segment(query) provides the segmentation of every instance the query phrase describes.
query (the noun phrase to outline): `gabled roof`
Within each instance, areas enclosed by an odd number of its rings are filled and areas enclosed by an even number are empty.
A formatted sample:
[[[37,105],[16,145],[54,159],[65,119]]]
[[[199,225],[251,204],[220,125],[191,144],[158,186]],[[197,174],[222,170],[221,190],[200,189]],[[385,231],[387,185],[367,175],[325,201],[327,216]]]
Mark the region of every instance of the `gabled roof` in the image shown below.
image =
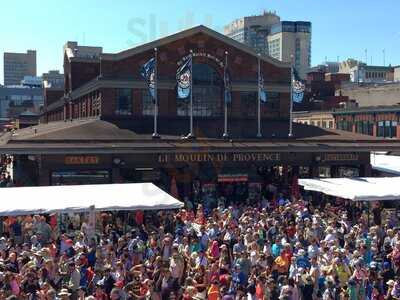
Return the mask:
[[[256,51],[252,48],[246,45],[226,36],[203,25],[199,25],[159,39],[121,52],[114,54],[103,53],[100,57],[105,60],[121,60],[129,57],[133,55],[166,45],[173,42],[184,38],[189,37],[198,33],[203,33],[240,50],[251,55],[256,56],[258,55]],[[266,62],[270,63],[278,67],[285,67],[289,68],[290,64],[275,59],[269,56],[261,55],[261,59]]]

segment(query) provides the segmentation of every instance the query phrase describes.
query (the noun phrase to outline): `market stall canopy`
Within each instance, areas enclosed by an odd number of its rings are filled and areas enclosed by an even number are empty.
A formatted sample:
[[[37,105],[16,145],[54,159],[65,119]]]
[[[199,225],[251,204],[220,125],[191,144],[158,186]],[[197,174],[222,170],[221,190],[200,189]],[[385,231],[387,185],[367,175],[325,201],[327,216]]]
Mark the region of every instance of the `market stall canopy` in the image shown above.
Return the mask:
[[[390,155],[371,153],[371,157],[370,159],[372,168],[375,170],[386,173],[398,176],[400,175],[400,156]]]
[[[385,177],[377,178],[371,177],[369,178],[337,178],[315,179],[299,179],[299,185],[303,186],[305,190],[320,192],[325,194],[355,201],[371,201],[394,200],[400,200],[400,177]]]
[[[110,211],[121,210],[125,211],[140,210],[164,210],[181,208],[184,204],[151,183],[134,183],[132,184],[115,184],[93,185],[58,186],[40,187],[24,187],[4,188],[0,189],[0,216],[12,216],[60,212],[64,213],[73,212],[80,212],[87,211],[92,206],[98,211]]]

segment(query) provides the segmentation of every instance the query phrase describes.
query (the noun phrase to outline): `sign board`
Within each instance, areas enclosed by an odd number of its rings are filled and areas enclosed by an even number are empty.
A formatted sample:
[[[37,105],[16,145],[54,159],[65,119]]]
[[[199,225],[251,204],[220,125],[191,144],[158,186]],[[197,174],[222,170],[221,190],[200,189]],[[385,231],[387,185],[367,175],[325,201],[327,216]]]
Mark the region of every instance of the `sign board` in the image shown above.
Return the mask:
[[[236,162],[276,162],[281,160],[281,156],[280,153],[262,153],[257,152],[253,153],[188,153],[166,154],[162,154],[158,155],[158,163],[166,163],[183,162],[187,163],[194,162],[229,162],[227,161]]]
[[[326,153],[322,155],[322,159],[320,159],[324,162],[340,162],[357,161],[359,158],[358,154],[352,153]]]
[[[99,158],[96,156],[66,156],[64,160],[64,163],[67,165],[94,165],[99,163]]]
[[[246,174],[219,174],[218,177],[218,182],[225,182],[229,183],[238,182],[247,182],[248,180],[248,175]]]
[[[224,67],[224,62],[214,55],[210,53],[202,52],[193,52],[192,55],[194,57],[204,57],[208,59],[213,60],[216,64],[222,68]],[[191,56],[189,55],[188,55],[184,57],[179,61],[178,61],[177,65],[180,66]]]

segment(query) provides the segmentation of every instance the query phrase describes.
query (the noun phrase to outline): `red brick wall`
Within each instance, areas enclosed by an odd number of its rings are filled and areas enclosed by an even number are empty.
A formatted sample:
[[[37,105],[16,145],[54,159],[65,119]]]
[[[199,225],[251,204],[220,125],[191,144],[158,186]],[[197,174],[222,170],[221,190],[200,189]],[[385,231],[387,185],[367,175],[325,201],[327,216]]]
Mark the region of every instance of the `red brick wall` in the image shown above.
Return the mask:
[[[59,100],[64,95],[64,91],[63,90],[49,89],[44,89],[44,105],[46,106]]]
[[[190,37],[173,42],[158,48],[158,71],[160,80],[166,80],[175,81],[176,71],[178,67],[177,62],[187,55],[191,49],[195,52],[203,52],[217,57],[221,62],[225,61],[224,51],[228,51],[228,68],[233,82],[240,83],[256,84],[257,78],[257,68],[258,64],[257,57],[253,56],[202,33],[199,33]],[[117,61],[102,59],[101,64],[101,70],[103,78],[118,79],[130,79],[143,80],[140,76],[140,67],[155,54],[152,49]],[[100,62],[71,61],[66,60],[64,67],[66,77],[70,78],[70,84],[73,90],[79,87],[98,76],[100,71]],[[290,68],[284,67],[278,67],[271,63],[262,62],[261,66],[266,85],[271,84],[280,84],[289,86],[290,78]],[[175,117],[177,106],[175,88],[169,90],[159,89],[159,110],[160,116]],[[263,117],[272,119],[289,117],[289,104],[290,98],[289,93],[280,93],[279,102],[273,109],[270,105],[264,105],[262,111]],[[103,116],[115,117],[117,90],[113,88],[102,88],[101,112]],[[91,104],[89,100],[90,94],[73,101],[80,104],[74,105],[73,117],[87,117]],[[240,95],[240,91],[233,91],[230,116],[240,118],[244,117]],[[140,116],[143,108],[142,90],[132,89],[133,117]],[[214,67],[222,77],[224,69],[212,59],[204,57],[194,57],[194,63],[206,63]],[[86,101],[86,114],[82,113],[82,101]]]
[[[71,76],[71,84],[72,90],[74,90],[95,78],[100,74],[100,62],[76,62],[72,61],[70,64]]]
[[[102,94],[101,101],[101,115],[104,116],[112,116],[115,114],[116,106],[116,102],[117,94],[115,89],[101,89]]]
[[[174,79],[177,68],[177,63],[183,56],[188,55],[191,49],[195,52],[205,52],[218,57],[221,61],[225,60],[224,52],[228,50],[228,64],[232,80],[247,80],[251,79],[256,80],[257,76],[257,58],[225,44],[202,33],[200,33],[188,38],[179,40],[159,48],[159,66],[158,70],[160,78],[167,78]],[[149,50],[119,61],[112,61],[102,60],[102,75],[109,77],[139,77],[141,65],[154,55],[154,50]],[[290,72],[289,68],[280,68],[268,63],[262,62],[262,69],[266,82],[289,82]],[[194,62],[205,62],[214,64],[213,60],[201,57],[195,57]],[[216,67],[217,70],[223,71],[220,67]],[[199,40],[203,46],[199,48]]]
[[[232,81],[241,82],[254,82],[256,85],[257,75],[257,58],[225,44],[206,35],[200,33],[191,37],[174,42],[159,48],[158,53],[158,59],[159,63],[158,68],[159,78],[162,80],[175,80],[177,64],[184,56],[189,54],[190,48],[195,52],[204,52],[215,56],[221,61],[225,61],[224,52],[228,50],[228,66]],[[103,59],[101,63],[101,71],[103,76],[109,78],[135,78],[140,81],[140,67],[149,59],[154,55],[154,51],[150,50],[118,61],[107,60]],[[280,83],[289,85],[290,79],[290,69],[279,67],[263,61],[261,65],[266,84]],[[159,90],[160,99],[166,99],[161,96],[168,93],[168,107],[163,106],[166,103],[160,103],[160,114],[175,113],[176,109],[172,109],[176,105],[175,101],[176,95],[169,91]],[[194,63],[206,63],[212,66],[222,75],[223,69],[211,59],[203,57],[194,57]],[[288,115],[289,105],[279,105],[279,115]]]

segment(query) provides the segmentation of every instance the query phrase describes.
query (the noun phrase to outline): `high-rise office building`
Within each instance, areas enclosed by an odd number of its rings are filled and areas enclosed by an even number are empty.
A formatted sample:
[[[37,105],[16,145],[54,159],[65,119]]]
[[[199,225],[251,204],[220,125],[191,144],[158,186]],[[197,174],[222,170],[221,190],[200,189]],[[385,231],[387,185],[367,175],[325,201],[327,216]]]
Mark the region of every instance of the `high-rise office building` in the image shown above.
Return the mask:
[[[228,25],[224,27],[224,34],[232,38],[253,48],[258,52],[264,54],[268,55],[268,44],[267,37],[270,32],[273,25],[280,22],[280,17],[274,12],[265,12],[261,15],[251,16],[239,18]]]
[[[312,27],[311,22],[298,21],[294,22],[288,21],[282,21],[272,26],[271,32],[268,36],[269,55],[276,59],[286,62],[292,62],[301,77],[304,78],[311,65],[311,39]]]
[[[4,52],[4,85],[19,85],[25,76],[36,76],[37,71],[36,70],[36,50],[28,50],[27,53],[20,53]]]

